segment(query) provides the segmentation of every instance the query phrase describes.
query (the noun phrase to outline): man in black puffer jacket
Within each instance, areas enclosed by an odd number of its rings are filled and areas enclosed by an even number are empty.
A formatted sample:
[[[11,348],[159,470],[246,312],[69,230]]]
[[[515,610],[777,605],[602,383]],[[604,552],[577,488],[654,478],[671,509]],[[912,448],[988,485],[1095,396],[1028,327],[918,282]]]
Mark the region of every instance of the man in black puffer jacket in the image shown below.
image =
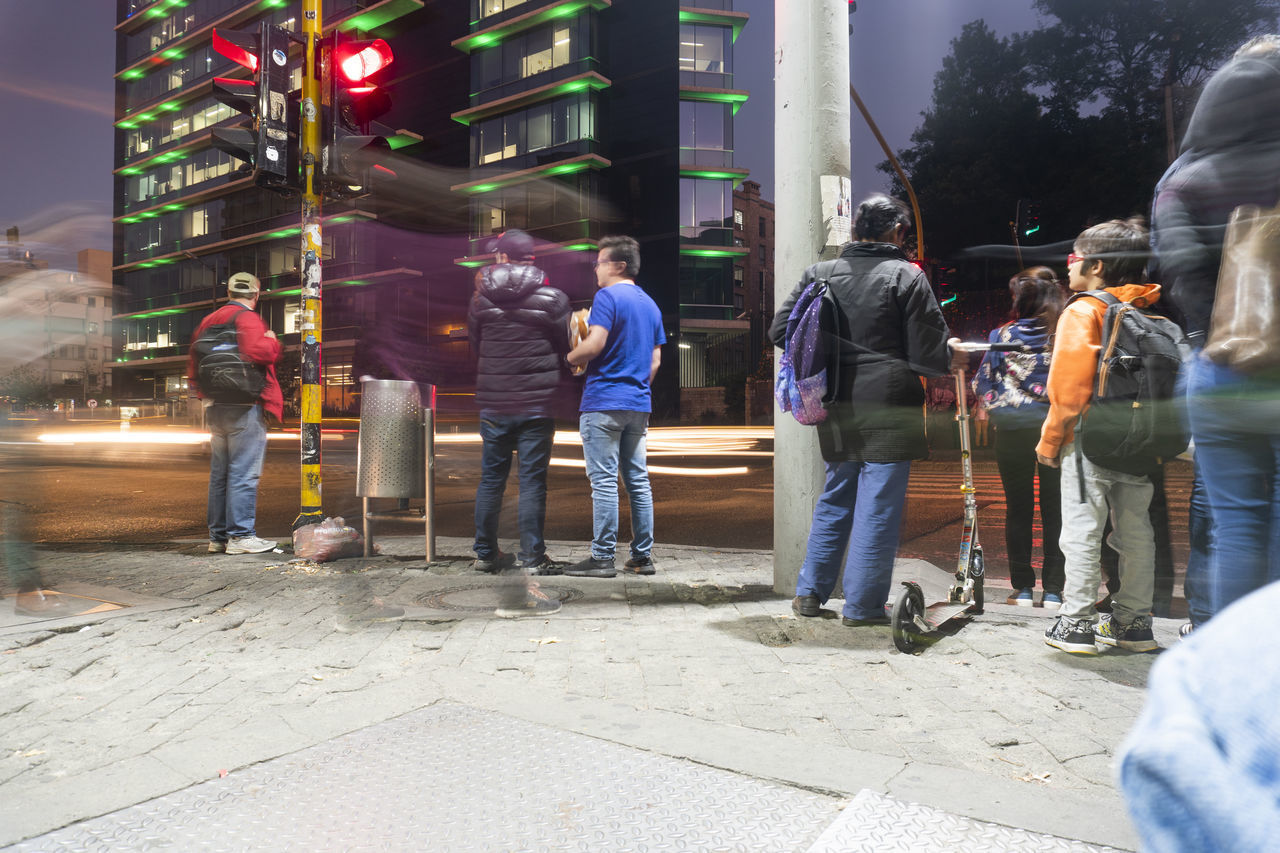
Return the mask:
[[[569,300],[563,292],[547,285],[546,273],[534,266],[534,241],[526,232],[510,229],[497,239],[495,264],[483,270],[469,310],[468,325],[472,350],[478,354],[476,398],[480,411],[480,433],[483,440],[481,481],[476,494],[475,568],[492,574],[506,567],[509,558],[498,549],[497,528],[513,451],[519,456],[519,497],[520,563],[525,574],[544,575],[561,574],[562,568],[547,556],[543,537],[547,474],[554,434],[553,408],[568,350]]]

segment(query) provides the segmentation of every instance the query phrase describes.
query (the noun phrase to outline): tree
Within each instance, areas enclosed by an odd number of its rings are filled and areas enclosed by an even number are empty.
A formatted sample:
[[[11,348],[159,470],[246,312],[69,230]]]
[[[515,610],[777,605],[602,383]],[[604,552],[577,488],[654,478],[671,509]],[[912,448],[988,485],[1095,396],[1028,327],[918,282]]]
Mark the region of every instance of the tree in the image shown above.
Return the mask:
[[[978,20],[965,27],[935,78],[933,100],[908,148],[899,155],[920,198],[930,256],[950,257],[966,247],[1008,242],[1018,197],[1037,200],[1041,209],[1041,242],[1066,241],[1097,220],[1148,212],[1153,185],[1169,162],[1167,139],[1180,134],[1199,86],[1245,39],[1275,26],[1279,13],[1273,0],[1036,0],[1035,6],[1049,21],[1041,28],[1003,40]]]
[[[8,397],[27,406],[43,406],[52,402],[50,391],[41,373],[28,365],[17,367],[0,377],[0,396]]]

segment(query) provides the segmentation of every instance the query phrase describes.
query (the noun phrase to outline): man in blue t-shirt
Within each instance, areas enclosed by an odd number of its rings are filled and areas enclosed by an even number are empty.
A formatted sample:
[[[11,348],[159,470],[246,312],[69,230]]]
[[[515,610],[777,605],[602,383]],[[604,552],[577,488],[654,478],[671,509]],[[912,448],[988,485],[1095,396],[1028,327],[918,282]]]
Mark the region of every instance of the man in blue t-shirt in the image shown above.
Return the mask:
[[[629,236],[602,237],[595,267],[598,289],[589,316],[587,333],[566,358],[572,366],[588,365],[580,409],[580,430],[587,475],[591,484],[593,501],[593,537],[590,556],[565,570],[566,576],[614,578],[618,517],[618,467],[629,497],[633,535],[624,571],[651,576],[654,572],[651,551],[653,543],[653,506],[646,459],[646,436],[651,403],[651,383],[660,365],[661,347],[666,341],[657,304],[633,281],[640,268],[639,244]]]

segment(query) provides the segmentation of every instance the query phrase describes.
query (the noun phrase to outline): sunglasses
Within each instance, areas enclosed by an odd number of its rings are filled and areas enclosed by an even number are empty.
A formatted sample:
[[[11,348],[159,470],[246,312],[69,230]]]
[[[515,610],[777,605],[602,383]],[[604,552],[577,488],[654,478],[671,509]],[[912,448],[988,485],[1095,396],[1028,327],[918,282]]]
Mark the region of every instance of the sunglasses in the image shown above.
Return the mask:
[[[1082,261],[1085,260],[1085,256],[1080,255],[1073,253],[1069,253],[1067,257],[1066,265],[1069,267],[1078,261]]]

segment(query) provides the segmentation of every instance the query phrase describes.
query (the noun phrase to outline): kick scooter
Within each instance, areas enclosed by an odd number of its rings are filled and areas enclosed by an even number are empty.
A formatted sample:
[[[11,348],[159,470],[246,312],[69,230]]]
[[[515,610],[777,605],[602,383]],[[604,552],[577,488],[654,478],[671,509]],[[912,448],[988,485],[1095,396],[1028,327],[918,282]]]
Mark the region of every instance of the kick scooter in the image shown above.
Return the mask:
[[[960,441],[962,476],[961,492],[964,500],[963,526],[960,547],[954,575],[946,600],[926,606],[924,592],[917,581],[903,581],[901,590],[891,610],[891,627],[895,646],[904,653],[914,653],[923,647],[924,636],[958,615],[967,612],[977,615],[984,613],[984,563],[978,528],[976,491],[973,481],[966,374],[963,368],[952,371],[954,377]],[[1005,343],[965,342],[952,345],[956,351],[971,353],[994,351],[1021,351],[1026,348],[1022,344]]]

